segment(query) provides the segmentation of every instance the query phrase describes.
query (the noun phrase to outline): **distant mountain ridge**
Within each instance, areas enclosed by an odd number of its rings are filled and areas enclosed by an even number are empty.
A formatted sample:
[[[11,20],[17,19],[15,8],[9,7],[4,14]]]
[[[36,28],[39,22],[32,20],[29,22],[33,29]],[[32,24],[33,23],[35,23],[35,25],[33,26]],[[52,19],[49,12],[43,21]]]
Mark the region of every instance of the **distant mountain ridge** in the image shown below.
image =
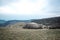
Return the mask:
[[[53,18],[49,18],[39,19],[34,19],[30,20],[33,22],[40,23],[46,24],[47,23],[52,23],[50,24],[55,23],[60,23],[60,17],[51,17]]]
[[[6,21],[4,20],[0,20],[0,27],[5,25]]]
[[[40,19],[36,19],[30,20],[33,22],[35,22],[41,24],[48,26],[50,26],[60,28],[60,17],[51,17],[53,18],[48,18]]]
[[[19,22],[23,22],[27,23],[28,22],[35,22],[41,24],[48,26],[55,26],[60,27],[60,17],[53,17],[51,18],[47,18],[41,19],[37,19],[25,20],[11,20],[7,21],[3,20],[0,20],[0,27],[4,27],[10,24],[14,24]]]
[[[0,20],[0,24],[3,23],[7,22],[4,20]]]
[[[7,21],[5,24],[5,25],[14,24],[20,22],[30,22],[30,20],[9,20],[11,21]]]
[[[0,28],[2,26],[6,26],[10,24],[14,24],[20,22],[30,22],[30,20],[8,20],[10,21],[5,21],[5,22],[0,24]],[[2,19],[1,21],[3,21]],[[2,25],[1,26],[1,24],[2,24]]]

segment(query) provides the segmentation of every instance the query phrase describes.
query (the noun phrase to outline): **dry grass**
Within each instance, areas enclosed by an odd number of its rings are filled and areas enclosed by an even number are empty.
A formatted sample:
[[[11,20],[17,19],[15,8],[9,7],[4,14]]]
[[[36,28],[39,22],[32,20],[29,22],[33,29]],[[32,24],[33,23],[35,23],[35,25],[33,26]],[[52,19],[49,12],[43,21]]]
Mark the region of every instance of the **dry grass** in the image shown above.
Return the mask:
[[[28,29],[16,28],[0,28],[0,40],[60,40],[60,29]]]

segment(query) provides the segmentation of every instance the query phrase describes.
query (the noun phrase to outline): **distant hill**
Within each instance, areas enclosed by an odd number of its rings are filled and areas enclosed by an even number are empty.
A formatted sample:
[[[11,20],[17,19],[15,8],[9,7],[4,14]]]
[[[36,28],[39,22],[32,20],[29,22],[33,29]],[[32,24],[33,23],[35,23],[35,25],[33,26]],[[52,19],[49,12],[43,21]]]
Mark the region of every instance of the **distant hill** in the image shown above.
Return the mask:
[[[20,22],[25,22],[26,23],[31,21],[29,20],[13,20],[5,21],[3,24],[1,19],[1,24],[3,25],[0,25],[0,27],[3,26],[8,26],[6,25],[14,24]]]
[[[49,18],[39,19],[33,19],[30,21],[35,22],[41,24],[43,24],[47,26],[57,27],[60,28],[60,17],[51,17],[53,18]]]
[[[0,24],[3,23],[7,22],[4,20],[0,20]]]
[[[30,21],[38,23],[42,24],[40,23],[45,24],[49,24],[50,23],[51,24],[56,23],[60,23],[60,17],[52,17],[54,18],[50,18],[38,19],[33,19]]]
[[[17,23],[20,24],[18,23],[22,24],[20,22],[28,23],[29,22],[34,22],[48,26],[55,27],[56,27],[60,28],[60,17],[51,17],[53,18],[48,18],[38,19],[26,20],[11,20],[7,21],[3,20],[0,20],[0,27],[4,27],[8,25],[13,25]]]
[[[18,23],[10,24],[6,25],[7,28],[21,28],[27,24],[24,22],[16,22]]]
[[[6,20],[5,22],[5,20],[0,20],[0,27],[5,25]]]

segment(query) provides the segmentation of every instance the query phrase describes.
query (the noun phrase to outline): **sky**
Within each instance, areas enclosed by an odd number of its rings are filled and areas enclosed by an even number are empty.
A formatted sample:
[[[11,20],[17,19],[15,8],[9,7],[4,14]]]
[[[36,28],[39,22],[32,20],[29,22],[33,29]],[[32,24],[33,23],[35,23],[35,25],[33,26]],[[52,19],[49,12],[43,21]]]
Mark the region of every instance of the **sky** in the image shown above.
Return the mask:
[[[24,20],[35,19],[39,19],[53,17],[60,16],[60,0],[0,0],[0,19],[5,20]]]

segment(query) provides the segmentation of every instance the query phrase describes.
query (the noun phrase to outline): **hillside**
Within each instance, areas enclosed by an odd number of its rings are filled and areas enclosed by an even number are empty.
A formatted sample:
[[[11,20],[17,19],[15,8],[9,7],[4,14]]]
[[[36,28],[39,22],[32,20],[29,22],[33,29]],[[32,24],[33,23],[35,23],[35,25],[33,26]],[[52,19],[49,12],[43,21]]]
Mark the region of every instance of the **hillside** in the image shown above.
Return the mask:
[[[24,23],[28,23],[28,22],[35,22],[39,24],[42,24],[46,26],[48,26],[54,29],[57,28],[60,29],[60,17],[44,18],[44,19],[32,19],[32,20],[8,20],[8,21],[4,21],[2,20],[0,21],[0,27],[6,27],[8,25],[10,26],[16,24],[17,26],[20,26],[18,24],[21,24],[22,22],[25,22],[23,23],[24,26]],[[17,23],[18,23],[18,24]]]
[[[17,23],[6,25],[7,28],[21,28],[25,26],[27,24],[24,22],[17,22]]]
[[[5,20],[0,20],[0,27],[4,26],[6,22]]]
[[[34,19],[30,21],[35,22],[40,24],[43,24],[47,26],[50,26],[60,28],[60,17],[51,17],[53,18],[49,18],[39,19]]]
[[[0,27],[4,27],[8,25],[12,25],[20,22],[25,22],[26,23],[31,21],[29,20],[10,20],[3,22],[1,19],[0,26]]]
[[[34,19],[34,20],[31,20],[26,22],[18,21],[15,20],[15,21],[14,20],[12,21],[11,19],[10,21],[7,21],[4,23],[6,25],[6,27],[0,27],[0,40],[60,40],[60,29],[24,29],[22,28],[27,22],[35,22],[40,24],[44,24],[44,25],[51,26],[53,27],[55,25],[57,27],[59,26],[60,27],[59,23],[60,24],[60,17],[46,18],[45,19]],[[52,25],[53,25],[53,26]]]

